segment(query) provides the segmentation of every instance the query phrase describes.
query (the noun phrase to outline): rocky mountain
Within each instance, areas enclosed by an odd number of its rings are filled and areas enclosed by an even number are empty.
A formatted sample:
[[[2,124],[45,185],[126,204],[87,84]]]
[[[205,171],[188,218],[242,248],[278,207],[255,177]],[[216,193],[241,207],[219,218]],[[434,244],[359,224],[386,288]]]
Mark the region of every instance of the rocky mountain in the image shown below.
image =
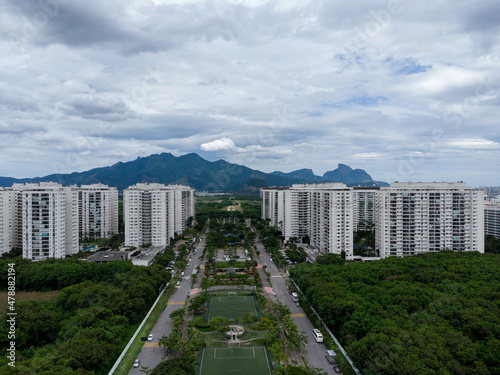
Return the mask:
[[[344,164],[338,164],[338,168],[334,170],[325,172],[322,176],[315,175],[311,169],[301,169],[293,172],[285,173],[278,171],[272,172],[271,174],[287,178],[301,179],[309,183],[332,182],[338,182],[343,183],[349,186],[374,186],[372,185],[381,186],[390,186],[387,183],[373,180],[371,176],[365,171],[361,169],[354,169]]]
[[[353,170],[347,166],[341,165],[335,170],[327,173],[322,177],[315,176],[311,169],[304,169],[290,173],[276,172],[269,174],[240,165],[229,163],[223,160],[211,162],[194,153],[187,154],[177,157],[169,153],[161,153],[139,158],[129,162],[119,162],[111,166],[98,168],[83,172],[67,174],[54,174],[42,177],[23,179],[16,179],[8,177],[0,177],[0,186],[7,187],[15,183],[52,181],[67,185],[75,184],[80,185],[101,183],[116,187],[120,190],[139,182],[155,182],[167,184],[182,184],[191,186],[197,190],[214,191],[230,191],[257,192],[260,187],[271,186],[285,186],[297,183],[328,181],[335,181],[353,184],[371,184],[375,183],[364,170]],[[333,180],[324,180],[326,176]]]

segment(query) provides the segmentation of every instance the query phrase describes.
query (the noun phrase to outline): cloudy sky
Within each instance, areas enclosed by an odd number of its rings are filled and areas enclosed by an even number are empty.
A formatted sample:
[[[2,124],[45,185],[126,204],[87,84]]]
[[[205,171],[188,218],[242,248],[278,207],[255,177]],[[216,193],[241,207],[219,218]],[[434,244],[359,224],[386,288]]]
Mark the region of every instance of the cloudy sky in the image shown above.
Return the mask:
[[[500,4],[497,0],[465,1],[440,0],[431,2],[402,1],[268,0],[128,0],[5,0],[0,2],[0,176],[29,177],[86,170],[166,151],[178,156],[194,151],[209,160],[223,159],[267,172],[310,168],[319,175],[341,163],[366,170],[375,179],[387,181],[466,181],[471,186],[500,185]]]

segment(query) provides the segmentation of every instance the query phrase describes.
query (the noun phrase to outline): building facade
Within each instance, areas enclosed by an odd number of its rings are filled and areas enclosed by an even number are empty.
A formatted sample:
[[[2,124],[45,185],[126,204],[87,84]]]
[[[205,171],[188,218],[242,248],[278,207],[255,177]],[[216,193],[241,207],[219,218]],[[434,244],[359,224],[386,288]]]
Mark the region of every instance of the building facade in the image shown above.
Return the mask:
[[[295,237],[300,239],[306,235],[310,237],[311,245],[318,247],[321,252],[339,253],[345,251],[347,260],[353,256],[353,234],[356,229],[367,229],[365,223],[372,223],[375,230],[376,247],[381,257],[397,256],[401,257],[422,253],[444,250],[484,252],[484,191],[467,187],[464,182],[450,183],[396,183],[389,187],[373,188],[348,188],[342,184],[292,185],[291,187],[265,188],[261,190],[262,203],[262,217],[281,230],[286,240]],[[492,231],[497,221],[497,211],[491,210],[489,224]]]
[[[78,253],[78,190],[77,186],[64,187],[59,184],[50,182],[42,182],[38,184],[14,184],[12,188],[14,195],[17,195],[17,207],[22,206],[21,210],[17,214],[17,225],[21,227],[22,237],[22,248],[23,258],[37,261],[52,258],[61,258]]]
[[[496,203],[486,202],[484,208],[485,235],[491,235],[495,237],[500,239],[500,203]]]
[[[326,183],[324,184],[299,184],[283,188],[265,188],[261,190],[262,203],[262,217],[269,220],[271,225],[275,226],[282,231],[285,240],[310,238],[310,244],[317,247],[323,252],[329,252],[339,254],[345,251],[347,260],[353,257],[353,192],[343,184],[335,183]]]
[[[370,229],[374,226],[377,219],[378,199],[380,187],[353,187],[354,211],[353,209],[354,221],[354,230],[363,230]]]
[[[484,191],[468,188],[464,182],[450,183],[443,182],[437,183],[412,182],[402,183],[395,182],[389,187],[380,188],[378,207],[378,217],[376,221],[376,245],[381,257],[396,256],[400,257],[429,252],[434,252],[447,249],[455,251],[475,251],[484,252]]]
[[[116,188],[101,184],[94,184],[92,185],[82,185],[79,189],[79,226],[80,238],[87,238],[91,239],[108,237],[114,234],[118,233],[118,192]]]
[[[13,191],[9,189],[4,189],[0,187],[0,255],[11,251],[16,245],[16,226],[15,195]]]
[[[124,190],[125,245],[137,247],[148,244],[157,247],[163,247],[169,244],[170,238],[186,229],[189,218],[194,218],[194,189],[186,186],[141,183],[130,187]]]

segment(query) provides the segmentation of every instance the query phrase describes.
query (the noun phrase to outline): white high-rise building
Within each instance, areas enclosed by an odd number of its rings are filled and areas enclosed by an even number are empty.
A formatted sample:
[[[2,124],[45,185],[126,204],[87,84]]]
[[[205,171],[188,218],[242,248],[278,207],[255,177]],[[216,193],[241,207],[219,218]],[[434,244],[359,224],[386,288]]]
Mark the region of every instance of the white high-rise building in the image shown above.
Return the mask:
[[[283,188],[265,188],[261,190],[261,196],[263,200],[262,211],[262,217],[270,220],[270,224],[281,230],[286,241],[295,238],[300,240],[305,237],[309,237],[311,245],[318,247],[322,252],[330,252],[339,254],[344,250],[347,259],[351,259],[353,254],[353,244],[352,240],[353,230],[353,193],[346,185],[337,183],[327,183],[323,184],[299,184]]]
[[[485,202],[484,208],[485,222],[485,235],[491,235],[497,238],[500,238],[500,203]]]
[[[484,252],[484,224],[483,191],[467,187],[465,183],[419,183],[393,183],[390,187],[374,188],[348,188],[341,184],[295,185],[291,187],[265,188],[261,190],[262,203],[262,217],[281,230],[286,240],[295,237],[299,239],[307,235],[311,240],[311,245],[317,246],[321,252],[346,253],[346,260],[353,256],[353,234],[360,222],[367,221],[374,223],[376,245],[381,257],[404,256],[447,249],[457,251],[473,251]],[[494,223],[496,213],[491,212],[487,223]]]
[[[79,230],[81,238],[105,238],[118,233],[118,192],[116,188],[101,184],[95,184],[91,185],[82,185],[79,189]]]
[[[473,251],[484,252],[484,213],[483,202],[484,192],[466,186],[464,182],[452,183],[426,183],[422,182],[412,183],[401,183],[395,182],[389,187],[380,188],[378,208],[378,219],[376,225],[376,246],[380,251],[380,257],[397,256],[406,256],[428,252],[434,252],[446,249],[457,251]]]
[[[9,189],[4,189],[0,187],[0,255],[4,253],[9,252],[16,246],[16,226],[15,195],[13,191]]]
[[[34,183],[28,184],[14,184],[11,189],[17,197],[17,226],[21,228],[23,257],[32,260],[44,260],[50,258],[61,258],[78,253],[78,190],[77,186],[64,187],[59,184],[50,182],[42,182],[38,184]]]
[[[354,230],[359,230],[368,229],[367,225],[375,224],[377,219],[377,212],[378,196],[380,187],[354,187],[353,189],[354,197],[353,195],[354,203]]]
[[[147,244],[157,247],[162,247],[169,244],[170,238],[186,229],[189,217],[194,218],[194,189],[180,185],[171,185],[139,183],[124,190],[125,245],[138,247]]]

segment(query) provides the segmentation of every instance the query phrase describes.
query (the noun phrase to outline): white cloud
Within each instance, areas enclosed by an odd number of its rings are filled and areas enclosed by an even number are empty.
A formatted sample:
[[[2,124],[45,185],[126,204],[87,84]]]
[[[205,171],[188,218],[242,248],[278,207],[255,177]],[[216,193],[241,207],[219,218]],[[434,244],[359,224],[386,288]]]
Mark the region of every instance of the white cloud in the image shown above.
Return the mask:
[[[200,148],[205,151],[231,150],[235,150],[237,148],[236,147],[232,139],[224,137],[224,138],[219,139],[201,144]]]
[[[153,0],[65,2],[42,24],[32,25],[33,15],[41,10],[39,1],[0,1],[0,146],[2,153],[0,176],[29,177],[51,173],[50,163],[77,154],[82,161],[74,170],[96,167],[156,152],[170,151],[178,155],[194,151],[211,160],[222,158],[266,171],[311,168],[318,173],[334,169],[337,163],[356,163],[353,167],[366,169],[374,178],[397,171],[401,162],[420,152],[419,145],[439,145],[433,152],[424,152],[425,160],[415,173],[424,181],[441,174],[476,185],[500,184],[499,176],[488,172],[499,169],[500,67],[500,25],[495,17],[500,11],[499,2],[474,0],[459,3],[448,0],[433,3],[403,2],[386,23],[379,16],[388,10],[387,0],[375,0],[367,4],[342,0],[256,0]],[[436,129],[445,135],[435,141]]]
[[[479,149],[492,149],[499,148],[500,144],[496,142],[490,140],[482,139],[457,139],[451,140],[446,142],[445,144],[451,147],[463,148],[470,149],[468,148]]]

